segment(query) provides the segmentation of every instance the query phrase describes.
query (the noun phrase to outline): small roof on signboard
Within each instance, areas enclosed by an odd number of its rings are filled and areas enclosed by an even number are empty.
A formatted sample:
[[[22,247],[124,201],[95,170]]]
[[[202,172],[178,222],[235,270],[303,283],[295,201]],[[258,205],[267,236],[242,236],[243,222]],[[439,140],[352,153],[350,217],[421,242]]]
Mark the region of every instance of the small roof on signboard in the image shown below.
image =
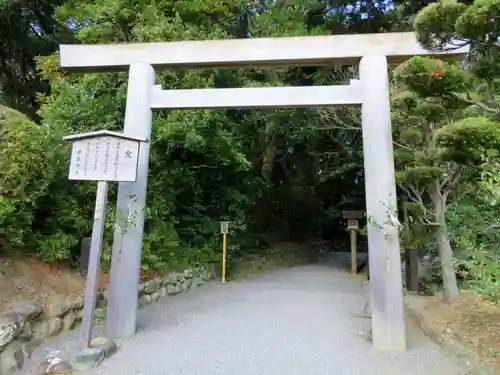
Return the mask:
[[[96,131],[76,134],[63,137],[63,140],[69,140],[73,141],[76,140],[80,140],[88,138],[93,138],[107,136],[142,142],[147,142],[148,140],[144,138],[125,135],[125,134],[112,131],[104,130]]]
[[[345,210],[341,212],[344,219],[360,219],[364,218],[365,212],[361,210]]]

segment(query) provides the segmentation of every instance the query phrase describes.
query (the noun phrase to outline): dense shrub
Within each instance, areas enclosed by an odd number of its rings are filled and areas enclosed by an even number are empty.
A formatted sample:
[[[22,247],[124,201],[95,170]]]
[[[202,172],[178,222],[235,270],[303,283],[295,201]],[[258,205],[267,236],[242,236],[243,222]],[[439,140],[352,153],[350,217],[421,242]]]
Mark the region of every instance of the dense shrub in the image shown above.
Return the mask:
[[[0,235],[10,246],[23,245],[33,239],[31,226],[34,220],[35,213],[40,204],[40,200],[47,195],[52,172],[51,160],[53,156],[46,130],[29,120],[25,115],[4,106],[0,106]]]

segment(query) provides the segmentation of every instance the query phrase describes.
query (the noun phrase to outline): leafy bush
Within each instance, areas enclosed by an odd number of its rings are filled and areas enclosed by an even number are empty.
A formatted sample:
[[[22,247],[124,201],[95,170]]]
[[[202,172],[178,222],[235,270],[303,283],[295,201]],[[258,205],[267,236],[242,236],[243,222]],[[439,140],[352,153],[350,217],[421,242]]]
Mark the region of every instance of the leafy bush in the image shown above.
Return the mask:
[[[473,289],[488,298],[496,302],[500,302],[500,203],[496,197],[497,191],[491,184],[498,184],[492,169],[490,173],[485,174],[478,184],[474,185],[475,190],[471,190],[452,206],[450,207],[448,216],[450,228],[453,232],[455,245],[457,249],[457,266],[464,281],[464,287]]]
[[[52,152],[49,146],[49,138],[44,129],[29,120],[25,115],[4,106],[0,106],[0,238],[4,238],[9,245],[23,245],[32,238],[31,226],[34,219],[35,212],[39,205],[41,200],[48,192],[49,182],[52,174],[51,168]]]

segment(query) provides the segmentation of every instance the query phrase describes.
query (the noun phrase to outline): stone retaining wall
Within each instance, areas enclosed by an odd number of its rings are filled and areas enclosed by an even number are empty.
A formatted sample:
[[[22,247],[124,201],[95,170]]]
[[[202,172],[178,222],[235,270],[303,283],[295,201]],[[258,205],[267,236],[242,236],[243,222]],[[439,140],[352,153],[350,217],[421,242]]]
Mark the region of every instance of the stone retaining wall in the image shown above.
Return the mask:
[[[84,294],[64,298],[60,298],[56,301],[47,301],[45,306],[35,301],[28,301],[17,304],[7,313],[0,317],[0,375],[9,375],[16,374],[29,357],[34,347],[38,346],[45,338],[57,335],[64,331],[68,331],[75,328],[82,321]],[[176,295],[205,284],[214,277],[214,271],[209,267],[190,269],[180,273],[171,273],[164,277],[148,281],[140,284],[139,293],[139,308],[158,301],[162,297]],[[96,322],[100,322],[105,318],[108,292],[104,290],[98,294],[95,313]]]

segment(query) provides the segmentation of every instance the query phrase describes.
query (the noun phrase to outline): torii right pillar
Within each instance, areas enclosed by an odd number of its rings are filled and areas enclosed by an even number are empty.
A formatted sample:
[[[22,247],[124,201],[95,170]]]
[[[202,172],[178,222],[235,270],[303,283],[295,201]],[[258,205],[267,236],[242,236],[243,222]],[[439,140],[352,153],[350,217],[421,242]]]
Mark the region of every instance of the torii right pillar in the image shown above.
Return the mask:
[[[401,261],[399,242],[399,230],[397,226],[397,205],[393,152],[388,71],[387,57],[383,55],[369,55],[362,57],[359,67],[359,75],[362,88],[362,125],[367,219],[369,251],[370,295],[373,343],[376,349],[397,354],[406,351],[405,319]]]

